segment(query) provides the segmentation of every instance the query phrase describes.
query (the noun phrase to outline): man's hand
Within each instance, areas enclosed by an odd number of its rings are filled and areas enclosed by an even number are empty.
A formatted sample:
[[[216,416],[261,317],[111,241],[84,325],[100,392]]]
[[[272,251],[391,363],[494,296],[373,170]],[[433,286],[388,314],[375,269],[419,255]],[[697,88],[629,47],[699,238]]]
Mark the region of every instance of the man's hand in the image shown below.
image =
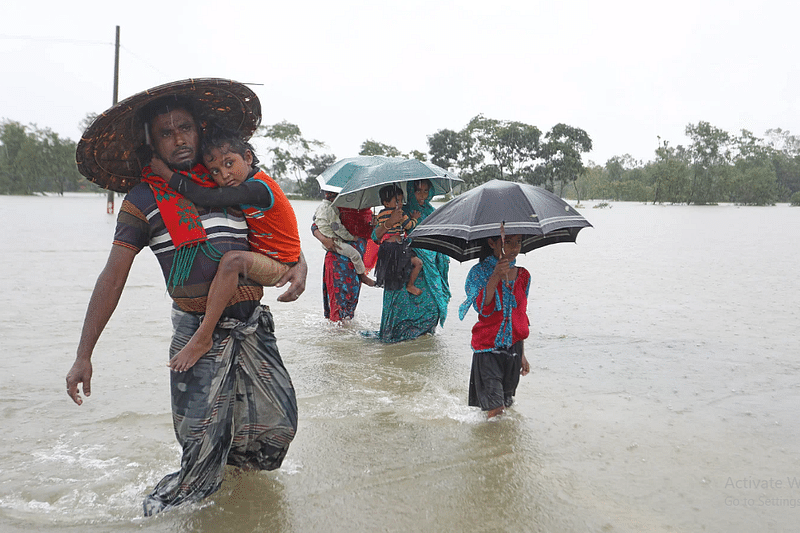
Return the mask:
[[[291,302],[296,300],[304,292],[305,288],[307,273],[307,264],[301,251],[300,259],[297,264],[291,267],[278,281],[275,286],[280,288],[288,282],[290,285],[288,289],[276,299],[281,302]]]
[[[83,384],[82,390],[86,397],[91,396],[91,386],[92,366],[90,360],[77,359],[66,376],[67,393],[77,405],[82,405],[83,400],[80,395],[78,385]]]
[[[91,359],[94,348],[102,332],[117,306],[128,276],[132,264],[137,252],[124,246],[118,245],[113,245],[106,265],[98,278],[91,296],[84,321],[79,344],[75,361],[66,378],[67,393],[77,405],[82,405],[82,400],[77,386],[82,383],[83,393],[88,397],[91,393],[91,386],[92,368]]]

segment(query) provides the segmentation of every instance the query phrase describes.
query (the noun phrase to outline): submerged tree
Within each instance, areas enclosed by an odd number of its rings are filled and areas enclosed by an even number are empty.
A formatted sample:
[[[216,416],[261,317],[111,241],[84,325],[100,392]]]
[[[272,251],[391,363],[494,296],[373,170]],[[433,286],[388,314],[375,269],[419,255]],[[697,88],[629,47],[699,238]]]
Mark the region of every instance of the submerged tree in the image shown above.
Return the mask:
[[[695,125],[689,123],[684,132],[693,141],[689,148],[689,152],[692,159],[692,179],[688,201],[697,204],[707,204],[717,202],[729,176],[728,172],[731,155],[730,147],[731,137],[727,132],[713,126],[707,122],[702,121]]]
[[[669,146],[669,142],[658,137],[660,144],[656,151],[656,159],[646,167],[654,185],[653,203],[667,202],[680,203],[687,201],[690,181],[689,167],[685,157],[682,157],[683,151],[682,147],[675,148]]]
[[[775,166],[773,162],[776,154],[774,149],[746,130],[742,130],[740,135],[733,140],[737,154],[734,159],[733,173],[728,192],[729,201],[744,205],[771,205],[776,202],[779,190]]]

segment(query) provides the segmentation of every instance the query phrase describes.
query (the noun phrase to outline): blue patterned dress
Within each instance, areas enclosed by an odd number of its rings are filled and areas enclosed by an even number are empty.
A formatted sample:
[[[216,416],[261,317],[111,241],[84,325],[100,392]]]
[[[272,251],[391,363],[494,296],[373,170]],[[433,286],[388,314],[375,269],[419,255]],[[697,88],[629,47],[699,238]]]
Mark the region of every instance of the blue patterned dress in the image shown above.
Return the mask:
[[[413,249],[423,263],[423,268],[415,282],[416,286],[423,290],[419,296],[412,295],[404,287],[398,290],[384,290],[381,326],[377,336],[382,342],[393,343],[415,338],[428,333],[434,333],[437,324],[443,327],[447,314],[447,306],[451,296],[448,279],[449,269],[449,257],[441,253],[419,249]],[[433,195],[432,189],[423,206],[419,205],[414,194],[414,182],[407,182],[407,201],[403,211],[408,215],[417,210],[421,213],[420,223],[435,210],[429,202]]]

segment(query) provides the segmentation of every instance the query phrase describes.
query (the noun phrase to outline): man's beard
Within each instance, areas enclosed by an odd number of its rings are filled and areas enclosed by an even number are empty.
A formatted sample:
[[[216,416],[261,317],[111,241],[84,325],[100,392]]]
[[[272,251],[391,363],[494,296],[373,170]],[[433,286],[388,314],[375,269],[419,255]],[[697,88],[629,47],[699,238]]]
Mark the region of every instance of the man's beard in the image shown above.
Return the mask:
[[[174,163],[170,165],[174,170],[179,171],[188,171],[192,169],[196,164],[192,161],[185,161],[180,163]]]

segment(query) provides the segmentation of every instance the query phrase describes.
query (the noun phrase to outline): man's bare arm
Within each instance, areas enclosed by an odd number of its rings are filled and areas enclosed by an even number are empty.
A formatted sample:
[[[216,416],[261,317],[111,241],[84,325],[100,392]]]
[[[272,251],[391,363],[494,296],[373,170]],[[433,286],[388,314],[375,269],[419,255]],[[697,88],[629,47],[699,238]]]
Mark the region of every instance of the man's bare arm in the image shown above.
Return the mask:
[[[91,359],[94,348],[102,332],[117,306],[136,254],[134,250],[115,244],[110,251],[107,263],[97,280],[88,305],[75,361],[66,377],[67,393],[77,405],[82,405],[82,400],[78,385],[82,383],[82,391],[88,397],[91,393],[91,382],[92,370]]]

